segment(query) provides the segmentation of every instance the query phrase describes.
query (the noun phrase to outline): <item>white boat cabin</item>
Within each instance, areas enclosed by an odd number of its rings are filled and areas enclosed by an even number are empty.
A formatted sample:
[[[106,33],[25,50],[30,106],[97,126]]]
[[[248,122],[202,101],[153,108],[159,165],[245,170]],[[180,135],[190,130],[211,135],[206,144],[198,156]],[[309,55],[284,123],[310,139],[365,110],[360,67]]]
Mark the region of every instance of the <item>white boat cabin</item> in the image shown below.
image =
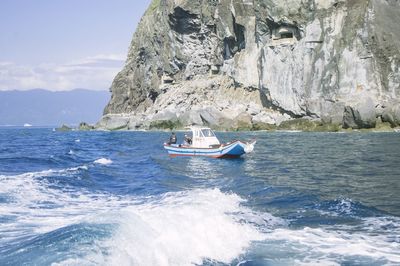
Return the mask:
[[[192,147],[201,148],[209,148],[221,145],[215,134],[210,128],[204,127],[191,127],[187,129],[190,129],[192,132]]]

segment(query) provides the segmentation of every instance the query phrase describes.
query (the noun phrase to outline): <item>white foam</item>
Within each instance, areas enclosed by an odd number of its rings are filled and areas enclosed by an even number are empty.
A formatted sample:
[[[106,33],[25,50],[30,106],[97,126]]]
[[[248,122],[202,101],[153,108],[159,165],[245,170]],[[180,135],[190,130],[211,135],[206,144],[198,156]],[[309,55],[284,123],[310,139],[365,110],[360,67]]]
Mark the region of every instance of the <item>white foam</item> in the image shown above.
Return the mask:
[[[400,263],[400,243],[388,240],[385,235],[360,233],[353,233],[346,231],[341,231],[338,227],[333,230],[317,228],[307,228],[296,230],[292,230],[283,228],[277,229],[266,235],[266,241],[276,241],[278,245],[289,246],[296,247],[297,250],[301,250],[301,255],[304,256],[303,261],[312,264],[323,261],[328,262],[328,265],[336,264],[338,258],[343,257],[359,256],[376,260],[385,259],[391,263]]]
[[[76,139],[75,142],[79,143],[80,141],[80,139]]]
[[[95,164],[108,165],[112,164],[113,162],[112,160],[105,158],[101,158],[94,161]]]
[[[201,264],[205,258],[227,263],[245,252],[252,241],[262,240],[265,236],[256,228],[280,224],[281,220],[269,215],[264,216],[242,206],[243,199],[234,194],[224,193],[217,189],[207,189],[170,193],[154,198],[117,197],[109,194],[98,194],[67,186],[57,189],[47,181],[52,175],[63,176],[79,176],[79,171],[88,167],[86,165],[74,168],[27,173],[13,176],[0,176],[0,193],[10,199],[6,204],[0,205],[0,214],[5,215],[16,216],[16,221],[0,224],[1,244],[8,243],[17,237],[41,234],[73,224],[86,223],[116,224],[117,228],[112,238],[96,242],[98,252],[91,252],[73,263],[87,265],[91,263],[115,265],[178,265]],[[68,260],[59,264],[69,265],[72,260]]]
[[[74,192],[72,188],[64,185],[63,190],[52,188],[51,184],[42,177],[61,176],[74,176],[81,170],[87,170],[88,166],[85,165],[76,167],[58,170],[51,169],[37,172],[30,172],[12,176],[0,175],[0,195],[7,199],[7,202],[0,205],[0,211],[1,215],[12,217],[15,216],[15,220],[9,223],[4,223],[0,224],[0,236],[1,234],[0,243],[7,240],[26,235],[44,233],[66,225],[71,224],[78,220],[84,215],[81,210],[82,203],[90,201],[91,196],[84,193]],[[51,208],[46,207],[51,206]]]
[[[347,215],[351,215],[353,212],[353,206],[354,204],[352,200],[351,199],[341,198],[337,204],[333,207],[333,210],[338,213],[346,214]]]
[[[238,214],[242,214],[248,217],[260,215],[240,205],[244,201],[235,194],[226,194],[217,189],[206,189],[181,192],[169,193],[160,199],[151,199],[145,203],[124,207],[115,213],[103,215],[95,221],[100,222],[116,222],[119,226],[112,238],[106,241],[98,242],[99,250],[107,250],[107,252],[92,253],[78,261],[73,262],[77,264],[86,264],[90,262],[97,262],[107,265],[181,265],[202,264],[203,260],[207,259],[224,263],[229,263],[246,251],[252,241],[258,241],[264,238],[263,234],[257,230],[257,226],[252,223],[259,218],[254,218],[252,222],[238,221]],[[276,225],[282,220],[268,215],[268,222],[272,222],[270,226]],[[67,260],[59,265],[67,265],[72,262]],[[268,223],[265,219],[261,223]]]
[[[393,239],[393,235],[400,233],[400,219],[390,218],[367,218],[358,232],[354,227],[346,228],[335,226],[328,228],[305,228],[297,230],[287,228],[286,222],[267,213],[260,213],[243,206],[244,200],[234,193],[224,193],[217,189],[200,189],[180,192],[168,193],[160,197],[140,198],[126,196],[118,197],[105,193],[96,193],[63,185],[59,190],[47,180],[54,175],[58,177],[79,176],[79,171],[88,169],[87,165],[72,168],[25,173],[20,175],[8,176],[0,175],[0,194],[9,200],[0,205],[0,214],[6,216],[16,216],[14,221],[0,223],[0,245],[5,244],[19,237],[44,233],[73,224],[84,223],[116,224],[117,228],[111,238],[95,242],[96,247],[80,258],[73,259],[69,257],[60,265],[96,265],[100,264],[113,265],[179,265],[202,264],[204,259],[227,263],[245,253],[255,240],[292,251],[289,256],[295,256],[294,263],[300,265],[313,265],[317,264],[334,265],[344,257],[359,256],[378,260],[382,258],[393,264],[400,264],[400,239]],[[393,234],[386,234],[393,229]]]
[[[250,210],[240,206],[242,199],[234,194],[225,194],[217,189],[211,190],[198,190],[167,194],[161,201],[127,208],[124,212],[123,218],[120,222],[120,228],[116,235],[109,243],[112,248],[112,256],[107,259],[110,265],[130,264],[137,265],[180,265],[201,264],[205,258],[225,263],[228,263],[246,251],[252,241],[263,239],[263,235],[251,224],[237,221],[237,212],[251,214]]]
[[[304,131],[299,130],[277,130],[277,132],[288,133],[300,133]]]

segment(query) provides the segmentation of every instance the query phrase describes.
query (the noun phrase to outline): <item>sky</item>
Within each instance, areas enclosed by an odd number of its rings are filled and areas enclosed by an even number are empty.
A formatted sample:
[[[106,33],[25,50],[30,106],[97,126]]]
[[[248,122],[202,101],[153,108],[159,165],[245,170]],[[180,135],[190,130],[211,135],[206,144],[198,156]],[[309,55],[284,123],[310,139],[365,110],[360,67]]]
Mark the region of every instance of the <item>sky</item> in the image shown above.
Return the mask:
[[[40,88],[56,91],[62,91],[80,88],[95,90],[108,90],[114,77],[123,66],[134,31],[151,0],[0,0],[0,90],[26,90]]]

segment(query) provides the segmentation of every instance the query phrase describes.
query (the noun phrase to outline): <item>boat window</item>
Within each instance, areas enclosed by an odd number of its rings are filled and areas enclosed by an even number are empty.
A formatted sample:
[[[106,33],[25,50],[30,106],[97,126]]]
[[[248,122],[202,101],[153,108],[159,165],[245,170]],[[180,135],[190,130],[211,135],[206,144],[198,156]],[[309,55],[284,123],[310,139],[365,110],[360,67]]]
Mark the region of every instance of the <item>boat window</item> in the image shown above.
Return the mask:
[[[197,137],[202,137],[201,131],[199,130],[194,130],[194,136]]]
[[[214,137],[215,135],[212,130],[208,129],[203,129],[201,130],[205,138],[206,137]]]

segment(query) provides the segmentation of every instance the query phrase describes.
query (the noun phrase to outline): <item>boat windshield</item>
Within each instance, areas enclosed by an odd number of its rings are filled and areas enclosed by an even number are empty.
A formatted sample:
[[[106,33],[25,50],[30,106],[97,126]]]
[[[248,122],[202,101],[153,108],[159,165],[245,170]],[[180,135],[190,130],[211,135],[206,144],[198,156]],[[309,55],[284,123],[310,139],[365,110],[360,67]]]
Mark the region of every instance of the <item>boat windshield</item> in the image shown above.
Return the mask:
[[[204,137],[215,137],[215,135],[212,130],[208,129],[203,129],[201,130],[202,132]]]

